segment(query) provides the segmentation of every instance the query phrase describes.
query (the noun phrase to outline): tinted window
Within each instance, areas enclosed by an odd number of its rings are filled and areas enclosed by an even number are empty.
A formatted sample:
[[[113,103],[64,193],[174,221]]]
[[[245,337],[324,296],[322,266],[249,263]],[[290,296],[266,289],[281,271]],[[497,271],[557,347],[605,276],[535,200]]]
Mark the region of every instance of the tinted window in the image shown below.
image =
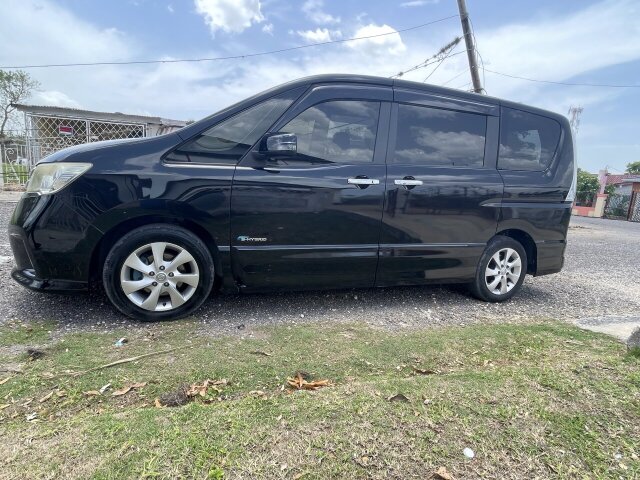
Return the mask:
[[[295,97],[290,93],[286,93],[262,102],[241,112],[209,129],[194,139],[180,146],[167,157],[168,161],[181,162],[220,164],[230,164],[235,165],[239,160],[249,149],[271,126],[286,110],[292,103]]]
[[[329,101],[310,107],[279,130],[283,132],[296,134],[298,143],[297,150],[300,157],[311,161],[346,163],[372,162],[373,158],[380,106],[380,102],[368,101]]]
[[[394,163],[407,164],[457,166],[482,166],[484,162],[484,154],[486,130],[486,117],[482,115],[418,106],[399,104],[398,109],[398,121],[396,145],[394,155],[391,161]]]
[[[558,144],[560,135],[560,124],[552,119],[518,110],[503,108],[501,115],[500,149],[498,165],[499,169],[516,170],[543,171],[550,166]]]

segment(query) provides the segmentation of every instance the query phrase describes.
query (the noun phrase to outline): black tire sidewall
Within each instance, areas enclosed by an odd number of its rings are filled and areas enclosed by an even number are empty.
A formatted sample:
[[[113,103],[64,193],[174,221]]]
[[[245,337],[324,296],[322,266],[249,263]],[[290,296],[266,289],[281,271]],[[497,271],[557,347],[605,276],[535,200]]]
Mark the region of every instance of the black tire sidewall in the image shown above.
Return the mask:
[[[472,293],[479,299],[490,302],[502,302],[508,300],[516,294],[520,289],[524,281],[527,271],[528,260],[524,247],[517,241],[509,237],[503,236],[499,236],[491,240],[487,246],[481,257],[477,267],[475,280],[472,286]],[[517,283],[510,291],[503,295],[497,295],[491,292],[486,285],[484,274],[487,266],[492,256],[499,250],[510,247],[519,254],[522,262],[522,269],[520,277]]]
[[[104,263],[102,279],[104,288],[109,299],[118,310],[129,317],[144,321],[156,321],[177,319],[188,315],[201,306],[210,294],[214,280],[214,263],[207,247],[200,239],[185,229],[171,225],[158,225],[154,224],[138,228],[128,233],[115,243],[108,254]],[[165,242],[172,243],[186,249],[194,258],[197,264],[200,275],[200,281],[193,296],[184,304],[173,310],[161,312],[152,312],[139,307],[131,302],[124,293],[120,285],[120,273],[122,266],[128,255],[140,247],[153,242]]]

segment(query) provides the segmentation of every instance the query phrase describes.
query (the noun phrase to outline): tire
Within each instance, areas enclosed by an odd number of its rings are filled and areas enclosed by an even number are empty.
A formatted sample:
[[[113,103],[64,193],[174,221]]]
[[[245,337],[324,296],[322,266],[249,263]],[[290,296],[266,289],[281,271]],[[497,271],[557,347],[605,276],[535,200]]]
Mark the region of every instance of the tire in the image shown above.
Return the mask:
[[[520,290],[527,272],[527,257],[525,249],[518,241],[506,236],[495,236],[488,244],[479,261],[474,281],[470,286],[471,293],[478,299],[488,302],[502,302],[508,300]],[[496,271],[496,275],[490,274]],[[507,263],[503,262],[506,257]]]
[[[187,316],[201,306],[210,294],[214,280],[214,263],[207,247],[200,239],[184,228],[167,224],[153,224],[138,228],[126,234],[116,242],[109,252],[104,263],[102,279],[108,298],[119,311],[132,318],[144,321],[172,320]],[[155,256],[163,259],[158,262]]]

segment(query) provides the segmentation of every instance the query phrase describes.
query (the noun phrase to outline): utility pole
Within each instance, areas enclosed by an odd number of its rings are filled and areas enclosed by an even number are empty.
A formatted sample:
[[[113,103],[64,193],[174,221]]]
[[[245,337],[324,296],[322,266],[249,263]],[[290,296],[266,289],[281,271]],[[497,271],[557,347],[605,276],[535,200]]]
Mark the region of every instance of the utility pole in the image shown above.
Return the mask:
[[[473,91],[476,93],[482,93],[483,89],[481,84],[480,79],[476,57],[476,49],[474,39],[472,35],[470,22],[465,0],[457,0],[462,28],[466,46],[468,59],[473,87]]]

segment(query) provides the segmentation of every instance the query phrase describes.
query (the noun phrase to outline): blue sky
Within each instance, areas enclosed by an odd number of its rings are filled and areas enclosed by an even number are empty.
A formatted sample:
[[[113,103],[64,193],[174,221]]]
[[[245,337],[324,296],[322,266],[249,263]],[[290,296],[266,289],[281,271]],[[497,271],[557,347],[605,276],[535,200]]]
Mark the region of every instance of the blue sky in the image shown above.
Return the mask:
[[[5,19],[0,34],[0,65],[190,58],[236,55],[399,30],[457,14],[456,0],[298,0],[110,0],[3,0],[0,4],[0,17]],[[70,106],[95,110],[149,114],[181,119],[197,119],[261,90],[298,77],[318,73],[358,73],[389,76],[423,61],[460,33],[459,19],[455,18],[412,31],[375,38],[247,59],[197,63],[33,69],[28,71],[42,84],[30,103]],[[526,0],[509,2],[493,0],[467,0],[479,49],[487,69],[529,78],[578,83],[640,84],[640,6],[638,1]],[[640,140],[637,132],[640,88],[621,89],[549,85],[513,79],[485,72],[485,88],[489,94],[565,113],[572,104],[585,107],[578,137],[579,165],[593,172],[608,165],[611,172],[623,171],[627,162],[640,160]],[[454,88],[469,89],[465,54],[448,58],[428,80]],[[433,67],[406,74],[407,79],[423,81]]]

